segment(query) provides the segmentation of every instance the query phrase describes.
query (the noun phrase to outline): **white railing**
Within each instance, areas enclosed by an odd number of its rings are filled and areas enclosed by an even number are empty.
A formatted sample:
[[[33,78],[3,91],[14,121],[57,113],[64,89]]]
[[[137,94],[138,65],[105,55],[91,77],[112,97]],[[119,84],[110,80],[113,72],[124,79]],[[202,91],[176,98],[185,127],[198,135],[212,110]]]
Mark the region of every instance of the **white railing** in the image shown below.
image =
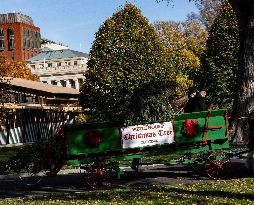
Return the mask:
[[[33,73],[37,75],[50,74],[57,74],[74,73],[78,73],[82,72],[84,73],[87,69],[87,65],[79,65],[77,66],[68,66],[52,67],[48,67],[33,69]]]

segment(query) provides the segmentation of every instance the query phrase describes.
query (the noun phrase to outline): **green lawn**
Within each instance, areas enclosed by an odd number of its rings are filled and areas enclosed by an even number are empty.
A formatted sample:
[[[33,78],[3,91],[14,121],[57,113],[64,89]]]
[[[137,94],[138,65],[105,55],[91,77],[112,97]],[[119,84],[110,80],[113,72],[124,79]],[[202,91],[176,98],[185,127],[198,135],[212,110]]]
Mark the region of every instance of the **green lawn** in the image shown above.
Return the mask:
[[[163,186],[155,186],[143,188],[103,190],[97,191],[90,191],[79,193],[75,193],[70,195],[66,193],[66,195],[62,194],[52,194],[51,196],[27,198],[20,198],[4,199],[0,200],[0,204],[30,204],[28,205],[37,204],[92,204],[90,205],[99,204],[99,205],[106,204],[171,204],[184,204],[189,205],[208,204],[212,204],[216,205],[221,204],[254,204],[254,179],[250,178],[245,179],[237,179],[225,181],[217,181],[206,183],[200,183],[189,185]]]
[[[4,161],[9,159],[11,156],[15,156],[17,152],[21,147],[22,146],[15,146],[13,147],[1,147],[0,150],[0,161]]]

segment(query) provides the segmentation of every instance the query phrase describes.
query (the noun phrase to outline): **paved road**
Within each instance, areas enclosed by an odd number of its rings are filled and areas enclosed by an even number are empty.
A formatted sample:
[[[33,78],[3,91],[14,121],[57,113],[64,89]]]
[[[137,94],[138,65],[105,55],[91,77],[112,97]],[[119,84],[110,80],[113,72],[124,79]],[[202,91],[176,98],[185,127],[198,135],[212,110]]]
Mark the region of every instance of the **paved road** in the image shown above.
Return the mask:
[[[90,190],[84,184],[82,177],[78,170],[63,170],[58,176],[54,177],[45,177],[40,183],[35,186],[27,186],[22,183],[22,181],[15,177],[1,176],[0,185],[0,198],[24,196],[49,195],[53,193],[63,194],[67,194],[84,192]],[[115,183],[115,187],[140,187],[149,185],[160,184],[169,184],[173,185],[180,184],[187,184],[194,183],[202,181],[211,181],[204,176],[197,175],[191,170],[189,166],[183,165],[170,166],[160,165],[156,165],[152,166],[148,166],[142,167],[141,171],[138,174],[130,169],[126,169],[125,175],[119,180]],[[231,178],[246,178],[254,176],[254,172],[249,170],[246,165],[246,160],[241,160],[233,160],[233,164],[232,169]]]

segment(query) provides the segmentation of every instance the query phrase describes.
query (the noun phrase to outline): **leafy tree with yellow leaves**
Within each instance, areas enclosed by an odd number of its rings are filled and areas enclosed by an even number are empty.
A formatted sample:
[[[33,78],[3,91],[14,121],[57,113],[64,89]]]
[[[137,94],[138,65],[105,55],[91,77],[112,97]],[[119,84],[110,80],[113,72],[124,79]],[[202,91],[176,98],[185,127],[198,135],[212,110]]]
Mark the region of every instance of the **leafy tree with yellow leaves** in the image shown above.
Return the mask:
[[[36,75],[32,74],[30,69],[27,66],[25,62],[19,61],[10,61],[6,59],[3,55],[0,55],[0,82],[4,82],[5,83],[1,85],[0,92],[0,129],[1,131],[1,127],[4,123],[3,119],[5,119],[5,115],[6,111],[3,104],[9,96],[9,92],[10,87],[8,83],[8,78],[5,77],[7,77],[20,78],[37,81],[39,79]]]
[[[170,58],[174,66],[174,73],[178,87],[177,91],[180,96],[184,94],[190,85],[193,85],[197,75],[197,73],[201,68],[201,63],[200,58],[204,52],[206,47],[206,42],[208,34],[201,26],[193,21],[180,22],[170,21],[159,21],[154,24],[155,28],[159,35],[162,40],[166,43],[167,47],[167,51]]]
[[[1,85],[0,90],[0,131],[2,130],[2,126],[3,128],[5,122],[4,121],[6,113],[6,111],[4,107],[4,104],[5,100],[8,96],[8,91],[9,87],[7,82],[8,82],[6,78],[5,80],[4,74],[5,72],[5,68],[3,63],[1,63],[2,59],[4,59],[0,54],[0,83],[5,83]]]
[[[10,61],[5,58],[5,57],[0,55],[0,75],[6,77],[20,78],[29,80],[38,81],[39,79],[37,75],[32,74],[31,70],[28,68],[26,63],[22,61]]]

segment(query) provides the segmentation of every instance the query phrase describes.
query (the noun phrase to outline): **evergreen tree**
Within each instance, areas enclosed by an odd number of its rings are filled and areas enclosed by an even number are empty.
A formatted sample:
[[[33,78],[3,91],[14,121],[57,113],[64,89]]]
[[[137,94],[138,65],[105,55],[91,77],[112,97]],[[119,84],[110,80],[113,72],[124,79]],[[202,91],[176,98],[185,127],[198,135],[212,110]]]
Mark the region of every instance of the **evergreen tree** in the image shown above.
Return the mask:
[[[84,109],[89,109],[94,116],[109,120],[120,120],[129,118],[133,114],[136,116],[142,116],[146,113],[150,116],[158,115],[165,109],[167,109],[167,99],[161,94],[173,83],[170,70],[170,61],[167,57],[165,46],[156,33],[153,26],[149,24],[148,20],[142,15],[140,10],[133,5],[128,3],[111,17],[105,21],[96,34],[96,37],[91,49],[88,64],[88,70],[85,75],[86,79],[81,89],[80,102]],[[157,92],[149,91],[152,87],[158,87]],[[144,89],[148,92],[139,92]],[[174,89],[169,96],[174,93]],[[156,100],[151,103],[151,99]]]
[[[207,49],[203,61],[203,76],[201,84],[205,82],[206,86],[210,88],[209,96],[208,97],[212,103],[217,103],[221,107],[226,107],[232,106],[235,90],[236,79],[236,75],[238,67],[238,61],[239,39],[239,33],[236,15],[233,10],[229,3],[226,0],[224,4],[223,4],[221,12],[215,20],[213,25],[211,28],[207,42]]]

